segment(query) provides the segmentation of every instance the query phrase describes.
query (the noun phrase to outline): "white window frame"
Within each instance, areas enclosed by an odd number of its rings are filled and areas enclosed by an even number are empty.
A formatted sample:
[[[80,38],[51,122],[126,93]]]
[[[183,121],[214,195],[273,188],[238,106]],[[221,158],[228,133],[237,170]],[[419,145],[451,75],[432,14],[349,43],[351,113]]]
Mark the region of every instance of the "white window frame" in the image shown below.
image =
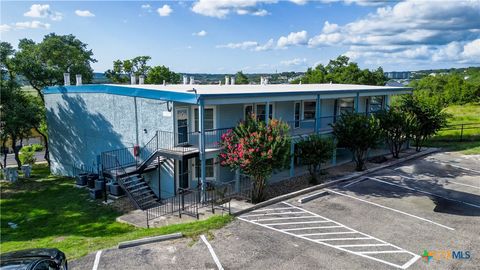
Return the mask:
[[[317,106],[316,102],[318,101],[313,99],[311,100],[303,100],[301,106],[301,120],[310,120],[314,121],[317,117],[317,113],[318,114],[316,110]],[[315,102],[315,117],[312,119],[306,119],[304,118],[305,106],[305,102]]]
[[[196,106],[192,106],[191,111],[191,128],[192,132],[195,132],[195,121],[196,123],[195,114],[195,109],[200,109]],[[217,121],[216,106],[205,106],[205,109],[213,109],[213,129],[216,129],[217,127]]]
[[[303,115],[302,108],[302,102],[300,101],[295,101],[294,104],[293,113],[294,129],[300,128],[301,123]],[[295,118],[295,111],[297,103],[299,106],[299,111],[298,128],[296,125],[297,120]]]
[[[206,160],[211,159],[213,160],[213,177],[206,177],[207,180],[216,180],[217,176],[217,158],[211,157],[213,158],[206,158]],[[196,158],[192,158],[191,160],[192,160],[192,180],[195,180],[200,178],[202,176],[198,175],[197,177],[196,172]]]
[[[345,98],[338,98],[337,105],[337,115],[340,116],[341,114],[341,110],[339,109],[343,108],[340,106],[340,101],[343,99],[353,99],[353,103],[352,112],[355,113],[356,104],[355,103],[356,99],[352,97],[349,97]],[[345,108],[351,108],[349,107],[343,107]],[[360,105],[359,103],[358,105]]]
[[[259,103],[254,103],[244,104],[243,109],[243,117],[245,121],[246,119],[246,107],[251,106],[252,106],[253,110],[253,113],[256,115],[258,115],[257,110],[257,105],[265,105],[265,107],[267,103],[266,102],[263,102]],[[272,109],[270,113],[272,114],[272,119],[275,119],[275,104],[274,102],[270,102],[272,103],[268,104],[272,106]]]
[[[178,123],[177,112],[180,110],[187,110],[186,117],[187,115],[187,133],[186,138],[188,143],[189,139],[188,132],[191,132],[188,130],[191,124],[191,119],[188,110],[189,108],[185,106],[181,106],[183,107],[176,107],[174,111],[174,134],[177,134],[176,136],[174,135],[174,142],[175,144],[179,144],[178,136]]]

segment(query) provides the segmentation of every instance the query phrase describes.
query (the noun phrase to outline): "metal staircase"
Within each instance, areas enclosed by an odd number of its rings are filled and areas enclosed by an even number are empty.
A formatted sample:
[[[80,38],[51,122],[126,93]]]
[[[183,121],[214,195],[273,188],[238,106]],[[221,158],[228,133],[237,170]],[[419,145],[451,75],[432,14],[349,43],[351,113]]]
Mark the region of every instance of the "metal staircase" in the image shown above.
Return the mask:
[[[119,182],[124,189],[126,193],[132,201],[139,209],[143,210],[151,208],[159,205],[159,199],[148,184],[147,184],[142,176],[138,175],[133,175],[131,176],[123,177],[119,179],[118,178]]]

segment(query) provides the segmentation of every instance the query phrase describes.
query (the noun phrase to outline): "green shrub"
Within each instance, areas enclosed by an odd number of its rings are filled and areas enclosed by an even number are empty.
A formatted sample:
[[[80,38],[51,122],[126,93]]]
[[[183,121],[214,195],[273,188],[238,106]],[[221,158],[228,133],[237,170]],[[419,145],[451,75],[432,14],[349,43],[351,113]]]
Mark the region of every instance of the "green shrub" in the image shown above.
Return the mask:
[[[42,146],[44,145],[38,144],[32,144],[31,146],[33,151],[37,152],[42,151],[44,147]]]
[[[27,146],[23,146],[20,150],[20,152],[30,152],[34,151],[32,146],[30,145],[25,145]]]
[[[310,183],[314,185],[318,183],[317,179],[317,175],[320,171],[322,163],[325,163],[332,158],[335,147],[332,138],[323,138],[319,135],[313,134],[297,143],[299,151],[297,155],[299,157],[302,164],[307,166],[310,174]]]
[[[350,151],[356,164],[356,170],[361,171],[365,169],[365,165],[368,150],[378,145],[381,139],[382,134],[379,125],[378,120],[373,117],[369,117],[363,114],[347,113],[342,114],[337,122],[331,125],[333,129],[333,134],[338,141],[338,145],[342,145]]]
[[[24,151],[23,149],[25,148],[25,146],[20,153],[19,156],[22,165],[23,164],[28,164],[32,165],[36,162],[35,153],[34,151]]]
[[[385,141],[389,147],[390,152],[394,158],[399,158],[399,154],[403,146],[409,139],[413,137],[413,133],[415,132],[418,125],[416,125],[416,119],[413,115],[394,107],[387,111],[382,111],[376,114],[377,119],[378,118],[380,127]]]

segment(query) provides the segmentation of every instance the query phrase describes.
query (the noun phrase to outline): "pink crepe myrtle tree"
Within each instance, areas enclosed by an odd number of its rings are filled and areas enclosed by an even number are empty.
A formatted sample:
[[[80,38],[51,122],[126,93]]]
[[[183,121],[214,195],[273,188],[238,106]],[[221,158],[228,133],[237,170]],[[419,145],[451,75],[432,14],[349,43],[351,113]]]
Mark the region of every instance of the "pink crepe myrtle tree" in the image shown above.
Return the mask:
[[[252,114],[246,121],[242,121],[234,128],[222,135],[219,144],[223,149],[219,156],[221,166],[227,167],[233,170],[240,169],[242,173],[250,176],[253,181],[252,202],[256,203],[265,200],[264,190],[266,185],[266,179],[271,176],[272,172],[277,169],[288,168],[290,156],[290,147],[291,139],[289,135],[289,128],[287,124],[279,120],[274,119],[270,120],[267,126],[264,121],[258,120],[256,116]]]

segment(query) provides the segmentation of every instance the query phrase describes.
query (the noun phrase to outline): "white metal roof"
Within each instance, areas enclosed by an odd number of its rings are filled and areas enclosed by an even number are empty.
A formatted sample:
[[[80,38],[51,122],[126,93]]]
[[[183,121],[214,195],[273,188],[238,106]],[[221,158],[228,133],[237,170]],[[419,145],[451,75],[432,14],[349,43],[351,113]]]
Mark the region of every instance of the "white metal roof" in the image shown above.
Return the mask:
[[[301,93],[316,92],[314,93],[323,92],[335,92],[368,91],[380,91],[384,90],[395,91],[410,90],[410,88],[404,87],[378,86],[346,84],[277,84],[255,85],[208,85],[192,84],[152,85],[145,84],[141,85],[127,85],[109,84],[111,85],[129,88],[153,90],[189,93],[195,88],[197,95],[238,95],[280,93],[287,93],[292,94],[296,92]]]

